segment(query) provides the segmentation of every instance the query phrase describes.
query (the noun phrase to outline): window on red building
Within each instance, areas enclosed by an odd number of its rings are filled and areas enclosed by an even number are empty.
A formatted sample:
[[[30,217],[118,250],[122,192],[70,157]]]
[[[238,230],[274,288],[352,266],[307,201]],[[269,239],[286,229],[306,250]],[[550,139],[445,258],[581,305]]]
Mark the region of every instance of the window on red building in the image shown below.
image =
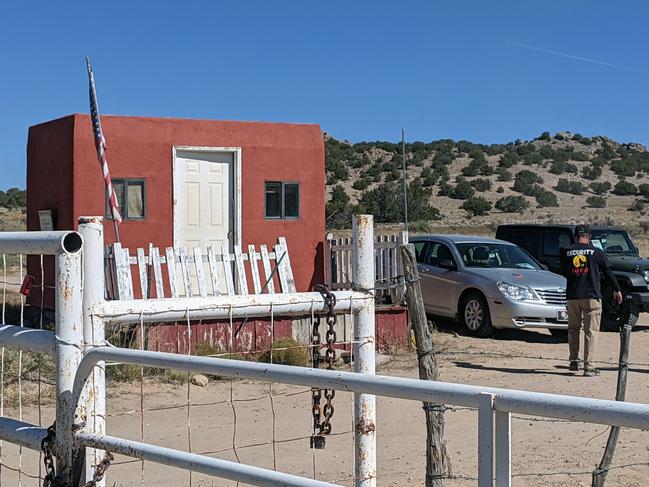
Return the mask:
[[[123,219],[128,219],[141,220],[145,218],[146,214],[146,181],[143,179],[131,179],[113,179],[112,183],[120,208],[121,214]],[[106,197],[106,217],[111,220],[112,217],[108,203],[108,199]]]
[[[299,183],[293,182],[266,181],[265,185],[265,217],[268,219],[299,219]]]

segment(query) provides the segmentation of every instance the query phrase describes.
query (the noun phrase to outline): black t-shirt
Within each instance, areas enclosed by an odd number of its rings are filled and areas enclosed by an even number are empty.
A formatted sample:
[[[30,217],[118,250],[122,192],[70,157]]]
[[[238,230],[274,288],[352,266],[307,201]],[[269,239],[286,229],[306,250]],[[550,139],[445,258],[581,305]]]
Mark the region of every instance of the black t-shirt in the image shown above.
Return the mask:
[[[603,275],[610,281],[616,291],[620,289],[616,279],[611,270],[609,261],[605,253],[590,244],[576,243],[563,250],[561,257],[562,274],[567,278],[567,299],[602,299],[601,280]]]

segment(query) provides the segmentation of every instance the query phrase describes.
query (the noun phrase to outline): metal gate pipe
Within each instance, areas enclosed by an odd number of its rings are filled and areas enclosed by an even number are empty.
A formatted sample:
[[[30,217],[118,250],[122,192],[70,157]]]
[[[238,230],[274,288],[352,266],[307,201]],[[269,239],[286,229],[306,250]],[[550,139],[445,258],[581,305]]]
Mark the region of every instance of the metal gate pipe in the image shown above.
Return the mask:
[[[507,412],[495,411],[495,473],[496,487],[511,487],[511,413]]]
[[[343,392],[356,392],[391,397],[469,407],[478,407],[478,396],[486,392],[494,395],[494,410],[499,411],[508,411],[511,404],[511,412],[530,415],[649,430],[649,405],[637,403],[588,398],[451,383],[339,371],[331,371],[284,365],[260,363],[217,358],[180,355],[170,353],[106,347],[97,347],[85,354],[79,366],[75,380],[75,398],[96,362],[103,360],[109,362],[126,363],[229,377],[339,390]]]
[[[79,233],[72,231],[31,231],[29,232],[3,232],[0,241],[0,253],[12,254],[45,255],[57,255],[67,253],[76,253],[82,248],[82,239]]]
[[[82,300],[81,255],[80,248],[74,253],[63,252],[57,255],[55,261],[56,284],[55,289],[56,354],[56,449],[58,453],[56,460],[57,473],[61,474],[63,479],[72,485],[73,438],[72,431],[77,401],[73,401],[73,383],[81,357],[82,337]]]
[[[356,392],[354,396],[355,480],[356,487],[376,487],[376,399],[374,395],[363,392]],[[355,215],[352,222],[353,242],[352,252],[353,262],[352,282],[354,290],[359,290],[374,296],[375,274],[373,222],[373,215]],[[375,320],[374,299],[370,299],[354,316],[354,337],[353,352],[354,372],[375,375]]]
[[[84,433],[77,433],[76,440],[83,445],[153,462],[240,482],[265,487],[293,486],[316,487],[335,487],[335,484],[297,476],[262,468],[214,458],[121,438]]]
[[[488,393],[481,393],[478,398],[478,487],[492,487],[493,483],[494,435],[493,437],[494,425],[493,395]]]
[[[231,309],[233,318],[279,316],[309,316],[313,310],[317,313],[325,312],[324,300],[321,294],[316,292],[302,292],[300,293],[222,296],[151,299],[105,301],[93,307],[92,313],[104,319],[105,325],[138,322],[170,322],[186,320],[188,311],[191,320],[220,319],[229,319]],[[335,311],[339,313],[359,311],[373,297],[369,294],[355,291],[335,291],[337,302]]]
[[[103,217],[79,217],[79,230],[84,240],[83,263],[83,275],[87,277],[84,281],[82,305],[84,354],[93,347],[105,345],[105,333],[103,321],[100,317],[92,315],[91,308],[104,301],[105,293],[104,252]],[[104,434],[106,429],[105,372],[105,365],[103,361],[96,364],[90,376],[82,395],[80,415],[85,419],[85,431],[100,435]],[[92,448],[88,448],[85,455],[84,476],[84,483],[92,480],[95,467],[104,457],[104,452]],[[103,487],[105,483],[105,478],[97,482],[97,487]]]
[[[0,439],[12,443],[37,451],[41,450],[41,442],[47,435],[47,430],[48,429],[10,418],[0,417]]]
[[[10,348],[51,355],[55,355],[55,335],[53,331],[27,328],[20,326],[6,324],[8,325],[0,325],[0,345]]]

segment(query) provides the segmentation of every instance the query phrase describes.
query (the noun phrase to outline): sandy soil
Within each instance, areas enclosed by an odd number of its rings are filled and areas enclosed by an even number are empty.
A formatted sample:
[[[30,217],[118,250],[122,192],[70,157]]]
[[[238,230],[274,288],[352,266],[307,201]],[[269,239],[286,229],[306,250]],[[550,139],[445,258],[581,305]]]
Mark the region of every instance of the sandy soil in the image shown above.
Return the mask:
[[[150,383],[144,384],[144,422],[140,421],[140,383],[116,386],[110,390],[108,432],[113,435],[139,440],[142,432],[147,442],[187,450],[191,431],[191,451],[206,452],[215,457],[237,461],[232,449],[235,411],[237,453],[241,462],[272,468],[274,459],[277,470],[313,477],[315,459],[316,477],[325,480],[339,480],[341,485],[348,485],[353,465],[351,426],[351,394],[338,393],[335,399],[334,436],[328,439],[326,449],[313,454],[308,445],[310,395],[305,388],[273,384],[273,399],[271,404],[268,384],[245,381],[211,380],[206,388]],[[435,338],[443,351],[440,357],[442,379],[447,381],[603,398],[614,398],[616,367],[612,364],[601,364],[601,378],[587,378],[567,372],[567,344],[557,341],[545,331],[502,331],[493,339],[476,339],[455,334],[456,327],[444,323]],[[552,422],[517,416],[513,418],[513,469],[515,486],[590,486],[590,472],[599,460],[607,437],[607,427],[577,423]],[[382,486],[423,485],[424,463],[424,417],[419,403],[396,399],[378,398],[378,480]],[[149,463],[142,464],[119,456],[116,464],[109,469],[109,485],[126,486],[151,485],[227,486],[235,484],[193,473],[191,480],[188,472]],[[477,474],[477,424],[475,411],[461,409],[446,413],[446,435],[454,475],[473,477]],[[624,429],[614,460],[614,465],[643,464],[610,471],[608,485],[643,486],[649,473],[649,438],[645,432]],[[642,365],[632,365],[629,379],[628,400],[649,403],[649,359],[644,352],[649,345],[649,326],[644,325],[633,333],[631,360]],[[415,356],[402,351],[379,369],[381,374],[416,378]],[[618,352],[617,334],[600,334],[600,360],[615,362]],[[22,465],[27,474],[38,474],[38,455],[23,450]],[[18,463],[17,448],[5,443],[2,453],[4,464],[15,467]],[[16,474],[3,467],[2,480],[6,486],[18,485]],[[38,422],[37,407],[27,407],[22,414],[27,421]],[[454,479],[446,482],[448,486],[475,486],[475,480]],[[51,421],[52,409],[42,408],[42,423]],[[269,443],[273,437],[273,408],[275,412],[275,456]],[[36,481],[23,475],[21,485],[37,485]],[[188,426],[188,393],[191,406]],[[231,393],[235,401],[233,408],[229,401]]]

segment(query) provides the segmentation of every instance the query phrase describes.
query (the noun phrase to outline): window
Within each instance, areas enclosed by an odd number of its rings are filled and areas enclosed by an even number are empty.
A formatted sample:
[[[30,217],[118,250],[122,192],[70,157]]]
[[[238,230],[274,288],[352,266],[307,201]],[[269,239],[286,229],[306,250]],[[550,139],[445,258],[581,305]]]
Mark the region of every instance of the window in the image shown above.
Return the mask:
[[[427,242],[425,241],[415,241],[414,244],[416,257],[416,261],[419,263],[424,263],[424,254],[423,252]]]
[[[266,181],[265,186],[265,217],[268,219],[299,219],[299,183],[289,182]]]
[[[123,219],[144,219],[146,214],[146,182],[142,179],[113,179],[112,183],[120,209],[121,215]],[[112,219],[110,208],[108,203],[108,199],[106,196],[106,218]]]
[[[425,258],[425,264],[435,267],[440,267],[440,262],[447,262],[449,261],[454,264],[454,259],[450,250],[446,245],[435,242],[428,247],[427,254]]]
[[[556,231],[549,231],[544,233],[543,244],[543,256],[559,257],[561,249],[569,247],[571,244],[570,234],[566,232]]]

